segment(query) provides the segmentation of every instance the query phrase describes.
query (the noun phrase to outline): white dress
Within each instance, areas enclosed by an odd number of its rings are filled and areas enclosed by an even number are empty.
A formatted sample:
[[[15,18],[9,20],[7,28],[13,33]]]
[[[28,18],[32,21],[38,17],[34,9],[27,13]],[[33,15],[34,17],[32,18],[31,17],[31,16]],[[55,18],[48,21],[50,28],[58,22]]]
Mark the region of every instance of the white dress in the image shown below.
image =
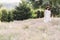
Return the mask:
[[[49,10],[45,10],[44,15],[44,22],[50,22],[51,20],[51,11]]]

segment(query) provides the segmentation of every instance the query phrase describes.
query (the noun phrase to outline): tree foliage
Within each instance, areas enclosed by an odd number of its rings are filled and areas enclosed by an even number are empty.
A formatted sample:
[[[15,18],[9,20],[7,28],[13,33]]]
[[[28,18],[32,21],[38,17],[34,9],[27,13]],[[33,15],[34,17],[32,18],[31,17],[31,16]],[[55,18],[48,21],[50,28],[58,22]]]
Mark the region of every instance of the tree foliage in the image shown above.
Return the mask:
[[[43,4],[43,0],[30,0],[32,4],[34,9],[37,8],[38,8]]]
[[[24,2],[23,4],[19,4],[18,8],[17,6],[16,9],[13,13],[14,13],[14,19],[17,20],[22,20],[27,19],[31,17],[31,11],[29,7],[27,7],[27,6]]]

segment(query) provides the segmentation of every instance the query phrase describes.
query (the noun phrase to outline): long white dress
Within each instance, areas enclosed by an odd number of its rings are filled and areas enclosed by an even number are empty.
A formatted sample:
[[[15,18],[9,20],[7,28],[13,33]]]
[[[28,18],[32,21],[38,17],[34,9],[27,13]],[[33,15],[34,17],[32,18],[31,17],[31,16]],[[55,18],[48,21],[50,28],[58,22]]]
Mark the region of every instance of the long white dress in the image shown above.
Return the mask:
[[[44,13],[44,22],[50,22],[51,20],[51,11],[49,10],[45,10]]]

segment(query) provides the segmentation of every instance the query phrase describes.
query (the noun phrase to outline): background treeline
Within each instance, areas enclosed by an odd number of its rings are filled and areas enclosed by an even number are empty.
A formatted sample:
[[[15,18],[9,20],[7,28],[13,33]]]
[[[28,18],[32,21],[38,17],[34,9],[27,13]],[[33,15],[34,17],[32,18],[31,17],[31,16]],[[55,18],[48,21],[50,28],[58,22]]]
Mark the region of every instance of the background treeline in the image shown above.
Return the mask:
[[[2,9],[0,9],[0,20],[3,22],[8,22],[16,20],[23,20],[31,18],[43,18],[44,16],[44,11],[46,6],[50,6],[51,8],[52,16],[55,17],[60,17],[60,0],[31,0],[25,1],[27,0],[22,0],[22,3],[18,3],[20,4],[14,8],[16,9],[12,10]]]

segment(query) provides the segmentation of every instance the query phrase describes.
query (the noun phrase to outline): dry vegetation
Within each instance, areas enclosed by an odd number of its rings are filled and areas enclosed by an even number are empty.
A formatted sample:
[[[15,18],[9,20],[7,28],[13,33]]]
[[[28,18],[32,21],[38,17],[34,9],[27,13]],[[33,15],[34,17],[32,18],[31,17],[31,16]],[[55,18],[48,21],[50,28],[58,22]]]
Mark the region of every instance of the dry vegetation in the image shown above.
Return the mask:
[[[53,18],[51,22],[47,23],[45,23],[44,24],[43,19],[39,18],[40,19],[30,19],[22,21],[16,21],[8,23],[4,22],[1,23],[0,21],[0,40],[60,40],[60,18]]]

